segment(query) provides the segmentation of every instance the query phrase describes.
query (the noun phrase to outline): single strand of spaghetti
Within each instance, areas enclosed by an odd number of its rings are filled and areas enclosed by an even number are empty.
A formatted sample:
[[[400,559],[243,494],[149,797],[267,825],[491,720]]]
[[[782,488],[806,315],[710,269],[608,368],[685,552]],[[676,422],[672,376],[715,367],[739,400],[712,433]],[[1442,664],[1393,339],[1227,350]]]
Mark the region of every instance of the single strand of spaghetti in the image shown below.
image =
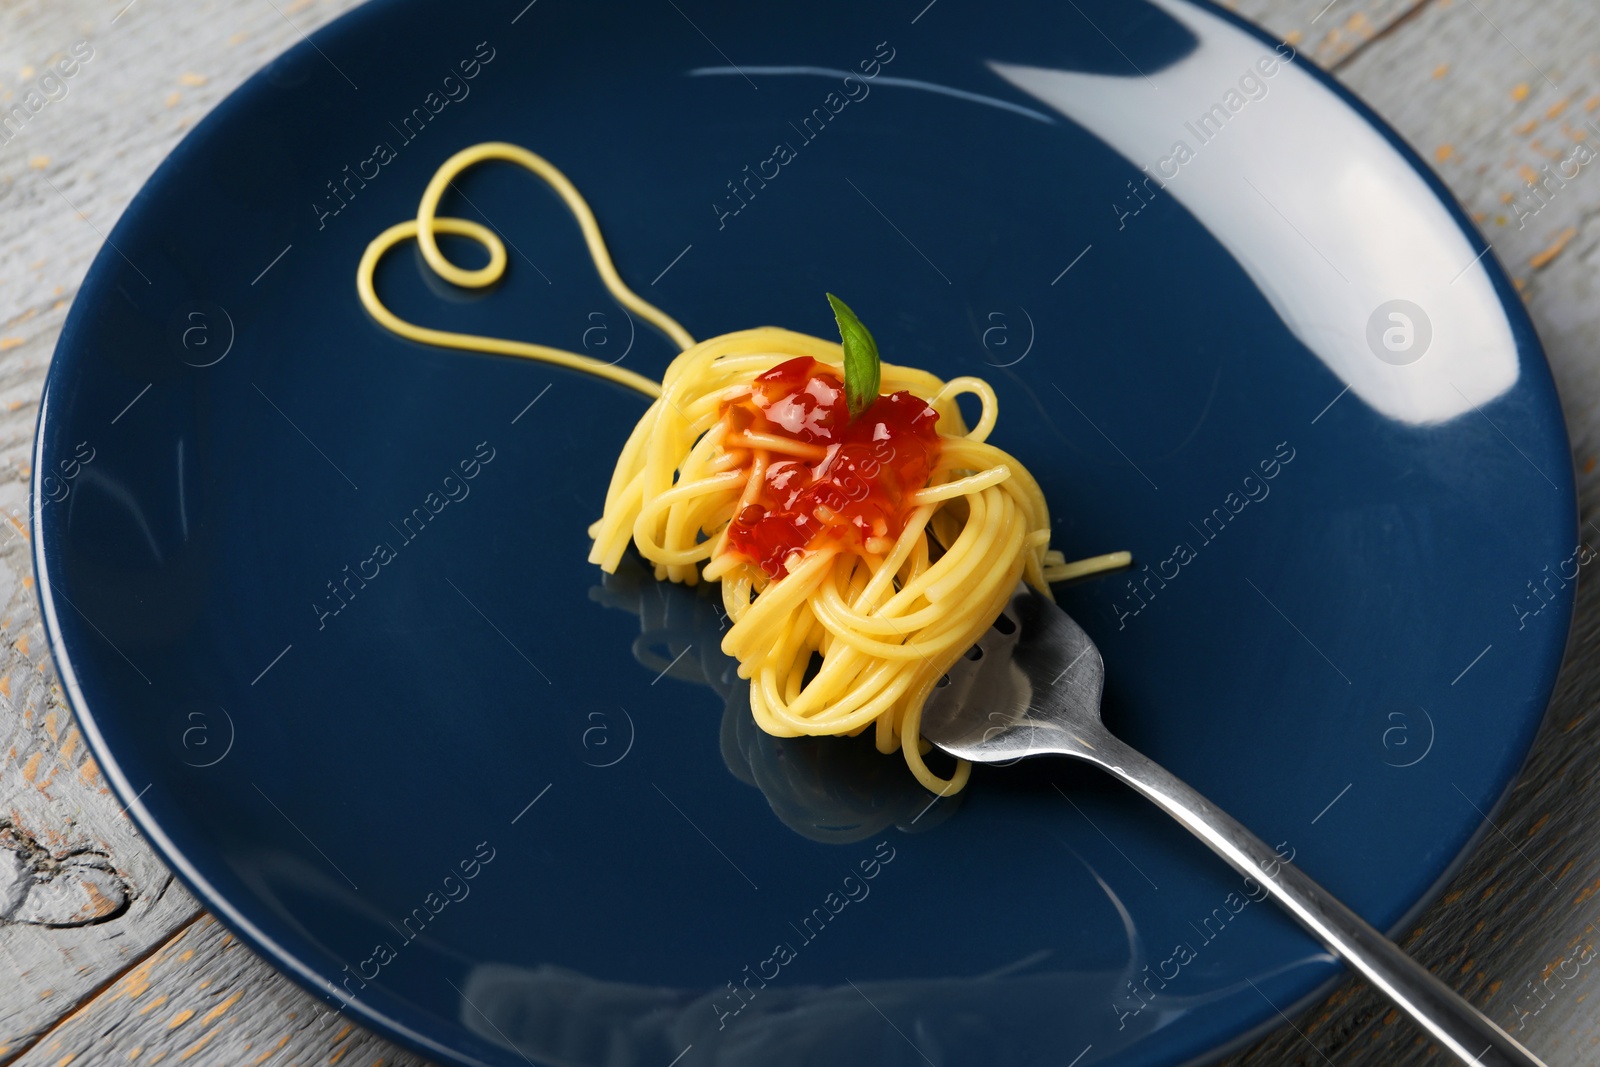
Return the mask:
[[[878,752],[882,754],[888,754],[897,750],[899,746],[898,738],[893,729],[893,715],[883,715],[874,721],[874,743]]]
[[[966,440],[967,427],[959,409],[953,401],[933,405],[930,399],[929,404],[938,415],[937,426],[942,439]],[[925,393],[918,391],[913,391],[925,398]]]
[[[954,401],[955,397],[964,394],[976,395],[980,400],[982,411],[979,423],[964,436],[975,442],[984,442],[998,420],[998,399],[992,387],[981,379],[968,376],[953,378],[945,383],[934,398],[935,405]]]
[[[930,540],[925,532],[915,540],[910,558],[903,563],[901,569],[896,576],[896,581],[902,584],[914,577],[929,566],[931,561],[930,552]]]
[[[1105,571],[1120,569],[1131,565],[1132,557],[1128,551],[1120,551],[1087,558],[1070,563],[1064,563],[1049,569],[1050,581],[1061,582]]]
[[[920,736],[921,700],[913,700],[908,703],[902,722],[902,751],[909,769],[924,787],[943,796],[951,795],[965,788],[971,773],[971,763],[965,760],[957,760],[957,767],[948,780],[933,773],[920,754],[916,741]]]
[[[951,456],[964,457],[964,462],[986,467],[1006,463],[1021,466],[1015,458],[989,442],[976,440],[966,436],[958,436],[948,439],[947,450]]]
[[[417,217],[418,241],[426,261],[442,278],[464,287],[481,287],[497,281],[504,269],[503,254],[498,269],[490,270],[495,264],[473,270],[464,270],[447,261],[434,239],[435,216],[440,199],[460,172],[482,161],[498,159],[517,163],[536,174],[557,192],[577,220],[599,276],[618,302],[660,328],[684,350],[695,344],[694,339],[675,320],[634,293],[619,277],[589,205],[564,174],[542,157],[518,145],[502,142],[485,142],[463,149],[449,158],[434,175],[423,194]]]
[[[955,772],[950,779],[942,778],[929,769],[921,755],[916,752],[914,745],[902,745],[908,767],[923,787],[940,796],[949,796],[961,791],[967,786],[970,777],[971,763],[965,760],[958,760]]]
[[[750,450],[736,447],[725,447],[707,466],[707,470],[717,472],[732,469],[747,469],[754,459]]]
[[[746,568],[746,564],[733,553],[718,549],[702,569],[702,575],[706,580],[727,583],[735,573]],[[737,623],[749,606],[748,600],[742,603],[729,599],[725,593],[725,606],[731,622]],[[717,539],[727,536],[725,529]]]
[[[797,456],[817,463],[827,457],[829,451],[827,447],[793,439],[781,435],[749,430],[730,435],[729,440],[734,446],[749,448],[761,448],[774,452]]]
[[[939,412],[941,428],[948,433],[950,427],[959,425],[960,433],[965,431],[959,412],[952,403],[949,408],[953,415],[948,415],[944,409],[932,404],[930,399],[943,384],[941,379],[927,372],[915,369],[884,364],[881,369],[880,390],[884,393],[907,391],[929,403]]]
[[[413,220],[391,226],[370,242],[358,267],[357,288],[363,307],[384,327],[397,335],[420,343],[455,349],[521,357],[567,367],[613,381],[652,397],[659,394],[660,386],[648,377],[592,358],[552,347],[517,341],[434,329],[414,324],[398,317],[385,306],[376,294],[373,277],[378,262],[389,249],[401,241],[418,235],[417,223]],[[503,270],[504,250],[494,233],[470,220],[451,218],[436,218],[432,221],[437,231],[471,237],[490,250],[492,263],[497,247]]]
[[[942,437],[940,453],[936,470],[944,471],[960,469],[981,470],[997,466],[1007,466],[1016,472],[1023,467],[1016,459],[997,447],[965,437]]]
[[[1021,579],[1034,589],[1040,591],[1047,599],[1054,600],[1049,584],[1050,580],[1047,575],[1042,564],[1035,555],[1029,554],[1024,556],[1024,565],[1021,575]]]
[[[962,496],[966,496],[997,485],[1010,477],[1012,473],[1008,466],[998,466],[952,481],[926,487],[909,494],[909,499],[916,504],[936,503]]]

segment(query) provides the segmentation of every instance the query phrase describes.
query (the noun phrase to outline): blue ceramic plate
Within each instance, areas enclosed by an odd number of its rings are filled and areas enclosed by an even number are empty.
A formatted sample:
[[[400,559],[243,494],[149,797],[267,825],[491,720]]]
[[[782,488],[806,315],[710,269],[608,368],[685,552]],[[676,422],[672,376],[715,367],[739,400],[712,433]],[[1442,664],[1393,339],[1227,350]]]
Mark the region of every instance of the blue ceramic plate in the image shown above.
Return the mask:
[[[1219,11],[1180,0],[767,6],[688,0],[608,11],[566,0],[454,3],[390,0],[357,10],[259,73],[188,137],[134,201],[95,264],[63,332],[40,416],[34,488],[38,584],[61,676],[103,769],[143,829],[211,909],[277,965],[354,1016],[443,1061],[505,1065],[1180,1064],[1238,1045],[1328,987],[1341,968],[1172,822],[1089,769],[1051,763],[979,771],[965,795],[931,807],[897,762],[844,740],[778,741],[755,731],[718,645],[716,601],[628,568],[608,579],[583,559],[615,454],[644,405],[633,392],[545,365],[429,349],[387,335],[357,305],[353,272],[368,239],[411,214],[433,168],[461,146],[494,138],[533,146],[591,198],[624,277],[700,336],[766,323],[830,335],[825,289],[847,295],[893,361],[990,379],[1003,404],[996,439],[1039,475],[1068,557],[1130,548],[1137,570],[1057,591],[1106,654],[1110,725],[1275,844],[1380,928],[1394,930],[1439,887],[1516,775],[1550,694],[1568,625],[1576,532],[1567,442],[1550,376],[1521,304],[1464,215],[1396,136],[1300,58]],[[572,346],[659,375],[673,347],[607,299],[570,219],[547,188],[513,167],[484,166],[461,179],[446,210],[492,223],[513,246],[509,276],[492,293],[453,292],[404,250],[383,262],[377,283],[392,307],[432,326]]]

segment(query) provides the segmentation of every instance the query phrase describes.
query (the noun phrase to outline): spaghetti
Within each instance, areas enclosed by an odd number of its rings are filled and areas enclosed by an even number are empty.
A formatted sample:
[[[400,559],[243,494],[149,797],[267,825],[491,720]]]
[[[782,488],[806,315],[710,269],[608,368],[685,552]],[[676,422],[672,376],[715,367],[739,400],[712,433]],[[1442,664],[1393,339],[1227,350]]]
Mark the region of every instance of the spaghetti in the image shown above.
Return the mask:
[[[743,330],[696,342],[676,321],[632,292],[618,276],[589,206],[563,174],[543,158],[514,144],[484,143],[465,149],[448,159],[425,188],[417,218],[390,227],[370,243],[358,267],[357,288],[365,308],[390,331],[421,343],[535,359],[590,373],[636,389],[652,399],[621,451],[599,520],[591,526],[591,561],[613,574],[631,541],[661,578],[677,582],[719,581],[730,624],[721,644],[750,684],[755,723],[774,736],[853,735],[872,730],[880,752],[899,751],[924,787],[946,796],[965,787],[971,766],[962,760],[948,779],[928,768],[918,727],[924,701],[949,668],[995,620],[1020,579],[1048,594],[1051,583],[1128,565],[1128,553],[1113,553],[1069,564],[1051,549],[1047,504],[1035,480],[1017,459],[987,442],[999,412],[991,386],[972,376],[945,381],[918,369],[882,364],[880,396],[858,419],[844,409],[841,344],[775,327]],[[501,237],[475,221],[437,215],[443,193],[463,170],[487,159],[518,163],[547,182],[574,213],[603,282],[619,303],[666,333],[682,348],[660,383],[581,354],[543,345],[429,329],[398,318],[380,302],[372,281],[378,263],[395,244],[415,238],[429,267],[454,285],[482,288],[500,279],[507,262]],[[444,258],[436,235],[466,236],[488,251],[486,266],[464,270]],[[956,403],[965,393],[980,404],[979,420],[969,430]]]

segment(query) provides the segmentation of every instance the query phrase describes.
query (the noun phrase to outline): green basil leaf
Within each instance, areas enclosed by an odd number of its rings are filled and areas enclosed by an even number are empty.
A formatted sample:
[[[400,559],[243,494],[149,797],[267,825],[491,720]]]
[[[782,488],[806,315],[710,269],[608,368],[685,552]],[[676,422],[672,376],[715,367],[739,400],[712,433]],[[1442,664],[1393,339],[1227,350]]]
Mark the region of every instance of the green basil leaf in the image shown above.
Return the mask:
[[[880,358],[874,338],[851,309],[833,294],[827,293],[827,298],[833,310],[841,336],[846,397],[852,419],[860,416],[879,397],[880,377]]]

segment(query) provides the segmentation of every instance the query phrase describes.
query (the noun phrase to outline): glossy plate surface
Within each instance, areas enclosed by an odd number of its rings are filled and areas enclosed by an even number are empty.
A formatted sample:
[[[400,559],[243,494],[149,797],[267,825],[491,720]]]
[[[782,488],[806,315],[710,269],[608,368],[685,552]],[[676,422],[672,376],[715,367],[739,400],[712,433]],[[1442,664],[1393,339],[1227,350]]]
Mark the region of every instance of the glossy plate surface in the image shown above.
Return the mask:
[[[897,764],[848,741],[777,741],[754,730],[718,643],[716,600],[630,570],[606,580],[583,558],[613,460],[644,402],[622,388],[540,364],[427,349],[386,335],[356,303],[353,271],[368,239],[411,214],[429,174],[453,150],[489,138],[523,143],[562,166],[593,204],[624,277],[700,336],[766,323],[829,335],[828,289],[847,297],[893,361],[991,380],[1003,404],[996,437],[1039,476],[1069,558],[1127,547],[1143,569],[1057,591],[1105,654],[1107,722],[1274,844],[1384,930],[1418,908],[1485,823],[1520,766],[1554,681],[1569,621],[1576,515],[1565,428],[1537,339],[1493,256],[1434,179],[1358,103],[1228,15],[1180,1],[905,5],[642,3],[624,13],[566,0],[480,4],[391,0],[358,9],[259,73],[188,137],[132,204],[90,274],[62,335],[41,415],[33,492],[40,594],[64,684],[106,774],[146,832],[207,903],[278,965],[360,1018],[445,1061],[506,1065],[897,1064],[1179,1064],[1242,1041],[1341,973],[1328,956],[1155,809],[1086,768],[1050,763],[978,771],[967,794],[931,807]],[[409,249],[384,261],[377,283],[393,309],[432,326],[574,346],[656,376],[673,350],[606,298],[569,216],[531,175],[489,165],[462,177],[445,210],[492,223],[513,247],[506,281],[469,296],[430,279]]]

